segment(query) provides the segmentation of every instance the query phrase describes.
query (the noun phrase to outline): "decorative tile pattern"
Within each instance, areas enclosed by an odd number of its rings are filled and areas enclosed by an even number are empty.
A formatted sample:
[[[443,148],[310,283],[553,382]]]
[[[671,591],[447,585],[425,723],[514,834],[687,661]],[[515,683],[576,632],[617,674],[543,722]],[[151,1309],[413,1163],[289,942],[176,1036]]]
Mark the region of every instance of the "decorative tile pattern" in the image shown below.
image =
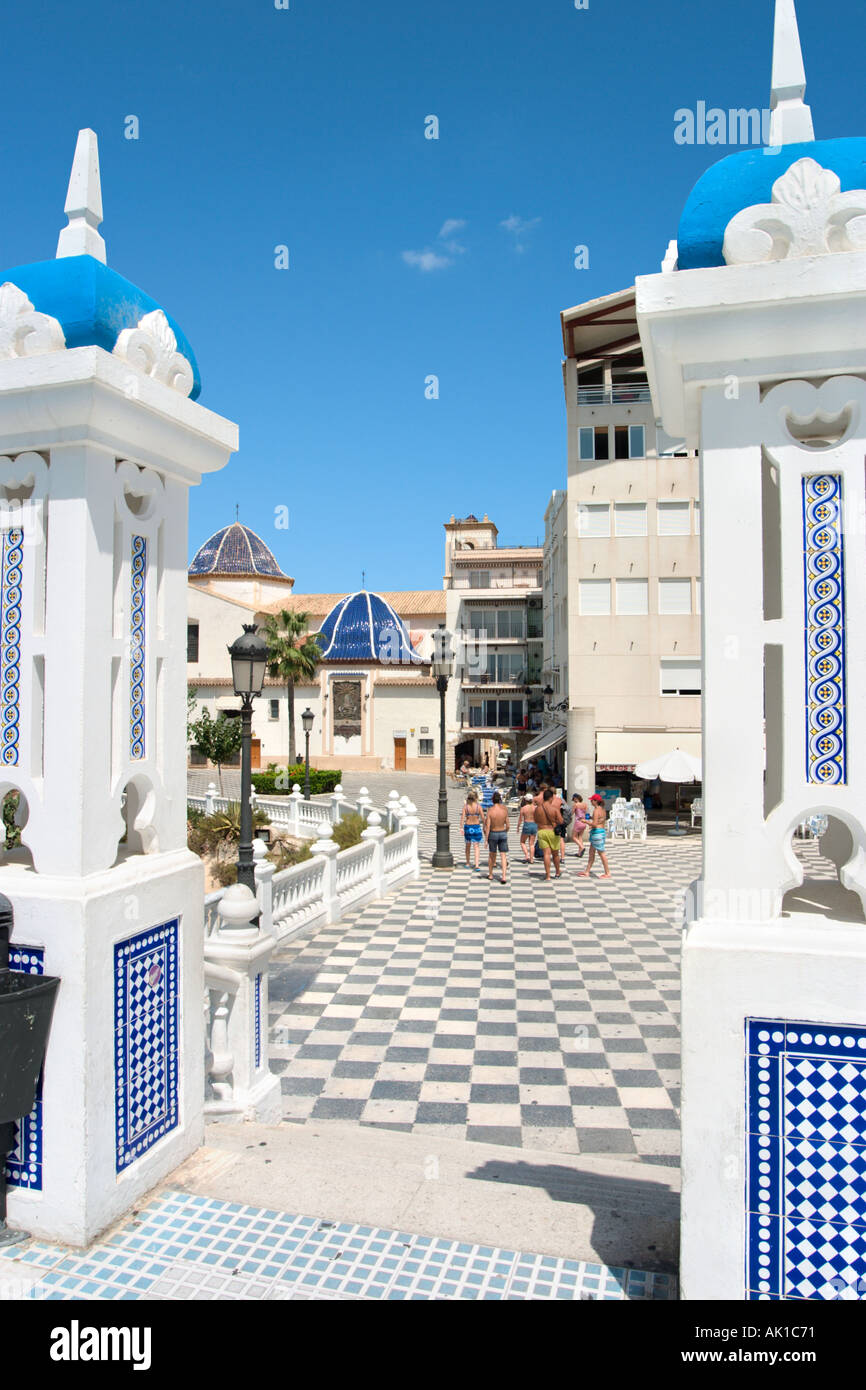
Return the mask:
[[[5,1171],[7,1186],[42,1191],[43,1129],[42,1094],[43,1084],[40,1074],[34,1106],[29,1115],[18,1123],[15,1148],[7,1155]],[[37,975],[44,974],[44,948],[10,944],[9,964],[11,969]]]
[[[806,702],[806,778],[809,783],[823,785],[846,784],[846,701],[844,568],[842,522],[842,476],[824,473],[802,478],[804,543]]]
[[[749,1299],[822,1300],[862,1298],[866,1289],[866,1027],[821,1025],[775,1020],[747,1020],[748,1078],[748,1115],[747,1202],[748,1216],[747,1295]]]
[[[105,1299],[262,1300],[507,1300],[675,1300],[677,1283],[672,1276],[477,1245],[452,1240],[277,1212],[170,1190],[153,1199],[109,1237],[79,1254],[34,1242],[9,1250],[23,1268],[38,1272],[40,1296],[55,1300]]]
[[[256,1070],[262,1066],[262,974],[258,973],[255,979],[254,996],[255,1064]]]
[[[145,594],[147,574],[147,541],[145,537],[133,535],[131,565],[130,678],[130,756],[134,759],[144,759],[146,750],[145,737],[146,708],[145,703],[146,653],[146,625]]]
[[[116,1136],[116,1169],[121,1172],[178,1124],[178,1055],[179,1004],[178,985],[178,923],[177,919],[142,932],[114,945],[115,1008]]]
[[[284,1119],[297,1123],[355,1120],[373,1126],[556,1152],[628,1155],[675,1167],[679,1152],[679,969],[682,894],[700,870],[700,840],[615,843],[611,883],[576,879],[584,862],[571,847],[561,882],[544,883],[541,866],[523,864],[513,837],[507,885],[458,864],[452,874],[442,876],[425,866],[418,882],[274,953],[269,974],[270,1067],[281,1074]]]
[[[8,767],[19,763],[20,720],[22,565],[23,559],[23,529],[10,529],[2,532],[2,554],[0,558],[0,761]]]

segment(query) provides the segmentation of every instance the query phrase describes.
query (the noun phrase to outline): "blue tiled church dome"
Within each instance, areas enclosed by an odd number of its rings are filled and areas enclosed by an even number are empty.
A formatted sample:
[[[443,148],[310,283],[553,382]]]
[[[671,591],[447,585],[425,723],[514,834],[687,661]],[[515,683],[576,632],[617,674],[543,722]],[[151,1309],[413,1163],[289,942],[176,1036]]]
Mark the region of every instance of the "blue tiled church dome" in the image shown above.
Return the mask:
[[[347,596],[335,605],[321,626],[323,659],[333,661],[376,661],[391,664],[420,664],[422,660],[414,650],[405,625],[392,607],[379,595],[363,590]]]
[[[238,521],[213,534],[198,550],[189,569],[189,575],[262,576],[287,579],[270,549],[252,530]]]

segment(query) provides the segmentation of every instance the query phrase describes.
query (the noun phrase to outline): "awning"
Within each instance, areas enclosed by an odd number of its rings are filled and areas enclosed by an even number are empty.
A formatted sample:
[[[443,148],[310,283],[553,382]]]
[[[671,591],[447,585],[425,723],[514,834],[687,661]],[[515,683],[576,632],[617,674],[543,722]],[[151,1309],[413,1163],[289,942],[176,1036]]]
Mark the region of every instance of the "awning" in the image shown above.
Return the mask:
[[[561,725],[553,729],[548,729],[534,739],[527,747],[521,756],[520,761],[527,761],[550,750],[559,744],[565,742],[566,736],[566,728]]]
[[[647,759],[666,753],[675,745],[697,757],[701,757],[701,735],[699,731],[687,731],[673,729],[633,731],[598,730],[596,737],[596,766],[598,770],[611,770],[615,767],[633,766]]]

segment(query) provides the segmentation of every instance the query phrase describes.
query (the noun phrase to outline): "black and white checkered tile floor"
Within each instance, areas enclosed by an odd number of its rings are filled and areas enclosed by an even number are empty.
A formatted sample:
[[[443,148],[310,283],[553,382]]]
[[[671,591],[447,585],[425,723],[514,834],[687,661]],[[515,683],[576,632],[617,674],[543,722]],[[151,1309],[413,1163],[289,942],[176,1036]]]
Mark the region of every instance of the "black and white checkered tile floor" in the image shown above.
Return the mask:
[[[700,871],[700,839],[615,842],[611,851],[612,882],[579,880],[573,852],[560,882],[545,883],[539,867],[513,860],[506,886],[459,864],[451,874],[422,869],[422,880],[274,955],[270,987],[272,1066],[282,1077],[284,1119],[290,1122],[356,1120],[362,1124],[553,1151],[630,1156],[668,1165],[678,1164],[680,907],[683,893]],[[809,858],[819,864],[815,849],[799,847]]]
[[[459,865],[450,875],[424,870],[421,881],[279,953],[273,960],[270,982],[272,1067],[282,1071],[284,1117],[290,1121],[346,1119],[404,1130],[575,1153],[637,1155],[670,1165],[677,1163],[679,1082],[678,1017],[680,928],[677,896],[699,871],[700,842],[616,845],[611,884],[579,880],[573,854],[559,883],[544,883],[539,867],[514,862],[506,886]]]

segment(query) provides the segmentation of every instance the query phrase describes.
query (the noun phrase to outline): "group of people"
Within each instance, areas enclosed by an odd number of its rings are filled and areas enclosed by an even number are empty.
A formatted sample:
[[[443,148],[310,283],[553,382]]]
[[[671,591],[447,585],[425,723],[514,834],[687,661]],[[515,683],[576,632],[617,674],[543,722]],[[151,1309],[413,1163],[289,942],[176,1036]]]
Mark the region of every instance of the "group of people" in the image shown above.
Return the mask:
[[[611,876],[605,851],[607,814],[603,798],[595,793],[586,804],[578,792],[573,795],[571,809],[549,784],[543,783],[535,793],[524,793],[519,809],[516,827],[525,864],[531,864],[536,857],[543,859],[545,880],[551,880],[551,865],[556,879],[562,876],[566,844],[569,840],[577,846],[577,857],[581,858],[586,850],[585,839],[589,840],[589,859],[578,877],[589,877],[597,854],[604,870],[602,880],[610,880]],[[475,870],[480,871],[481,844],[486,840],[488,853],[488,879],[492,880],[498,854],[500,858],[501,882],[507,882],[509,813],[500,793],[494,791],[491,805],[484,811],[476,791],[470,790],[461,813],[467,866],[471,867],[470,859],[474,848]]]

